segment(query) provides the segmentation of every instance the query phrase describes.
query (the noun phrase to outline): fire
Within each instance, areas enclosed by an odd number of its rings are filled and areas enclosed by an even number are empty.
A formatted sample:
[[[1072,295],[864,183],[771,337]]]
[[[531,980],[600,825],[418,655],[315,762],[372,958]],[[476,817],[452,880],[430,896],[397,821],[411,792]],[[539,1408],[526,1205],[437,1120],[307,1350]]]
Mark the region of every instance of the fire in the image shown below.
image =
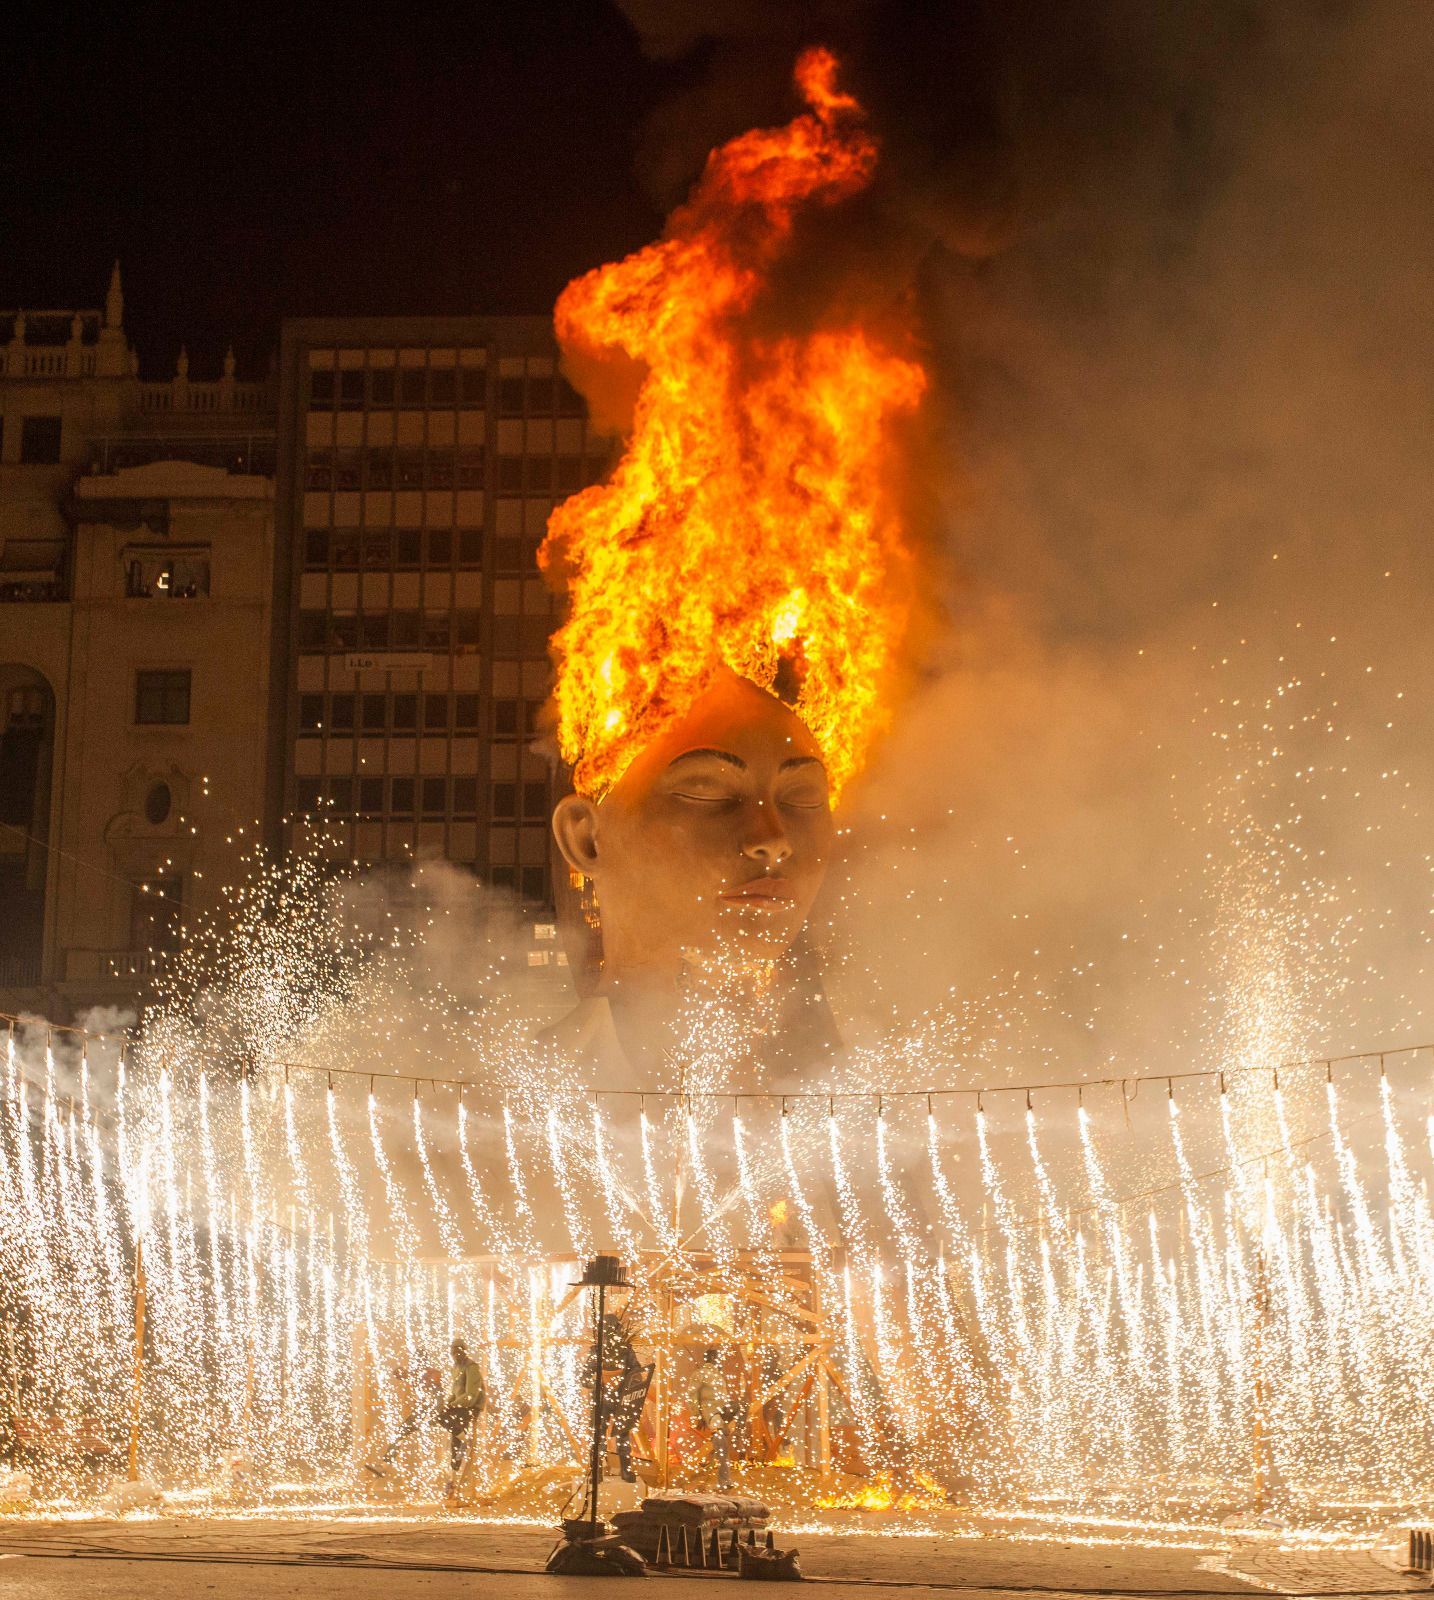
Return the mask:
[[[713,152],[693,195],[671,218],[663,240],[571,282],[555,307],[558,336],[567,355],[579,362],[637,363],[642,372],[627,447],[610,480],[564,501],[551,518],[539,561],[569,590],[570,614],[554,639],[558,741],[580,791],[600,797],[648,742],[681,717],[721,664],[789,699],[825,751],[834,795],[857,769],[884,716],[884,686],[908,616],[911,561],[893,494],[897,453],[892,424],[917,406],[926,384],[924,371],[853,319],[793,335],[759,331],[750,320],[804,205],[831,205],[859,191],[872,176],[878,153],[856,100],[836,89],[836,58],[817,48],[799,58],[795,80],[809,108],[784,127],[750,131]]]
[[[939,1484],[925,1473],[915,1473],[909,1483],[898,1485],[890,1471],[882,1470],[871,1481],[850,1483],[836,1489],[817,1494],[815,1503],[824,1509],[844,1509],[882,1511],[911,1511],[938,1508],[947,1503],[947,1496]]]
[[[785,1198],[776,1200],[769,1209],[768,1215],[772,1226],[778,1228],[783,1226],[789,1221],[789,1205]]]

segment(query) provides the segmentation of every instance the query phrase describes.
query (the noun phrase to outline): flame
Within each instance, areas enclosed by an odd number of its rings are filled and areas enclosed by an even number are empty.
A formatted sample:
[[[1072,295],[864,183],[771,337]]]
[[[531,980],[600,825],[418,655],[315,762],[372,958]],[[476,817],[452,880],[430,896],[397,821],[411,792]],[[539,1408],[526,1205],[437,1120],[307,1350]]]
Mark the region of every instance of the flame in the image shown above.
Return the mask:
[[[814,1502],[823,1509],[886,1510],[906,1511],[935,1509],[949,1502],[942,1486],[925,1473],[917,1472],[905,1487],[898,1486],[891,1472],[883,1469],[869,1482],[853,1483],[834,1490],[818,1493]]]
[[[789,1219],[789,1206],[787,1200],[783,1198],[774,1202],[769,1209],[769,1220],[773,1227],[780,1227],[786,1224]]]
[[[798,60],[795,80],[809,108],[782,128],[750,131],[711,153],[701,180],[660,241],[568,284],[554,313],[560,343],[572,361],[637,362],[642,372],[627,448],[610,480],[568,499],[552,513],[539,562],[569,590],[569,617],[555,635],[557,738],[580,791],[600,797],[643,747],[681,717],[723,664],[760,686],[793,685],[789,698],[825,753],[834,796],[857,769],[884,716],[883,686],[908,615],[911,562],[893,500],[894,420],[915,408],[927,383],[921,366],[892,352],[858,321],[776,336],[753,329],[742,318],[757,304],[803,204],[832,205],[864,187],[878,156],[857,101],[835,89],[837,62],[827,50],[813,49]]]

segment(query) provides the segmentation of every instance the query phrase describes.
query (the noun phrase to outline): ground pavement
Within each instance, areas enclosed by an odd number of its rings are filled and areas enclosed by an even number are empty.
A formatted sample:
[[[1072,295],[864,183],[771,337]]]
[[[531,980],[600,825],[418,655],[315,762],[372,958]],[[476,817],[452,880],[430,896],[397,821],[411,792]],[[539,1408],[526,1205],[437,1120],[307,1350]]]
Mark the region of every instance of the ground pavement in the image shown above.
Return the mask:
[[[254,1600],[254,1596],[331,1600],[446,1600],[450,1596],[530,1600],[566,1600],[594,1580],[546,1577],[541,1570],[554,1534],[534,1525],[492,1525],[454,1519],[294,1521],[265,1518],[133,1517],[42,1522],[0,1519],[0,1600]],[[1042,1524],[955,1528],[934,1523],[923,1533],[870,1532],[871,1520],[854,1516],[849,1530],[783,1534],[780,1543],[798,1545],[811,1592],[842,1600],[961,1600],[1139,1600],[1198,1600],[1236,1593],[1386,1597],[1429,1586],[1351,1540],[1335,1547],[1190,1530],[1166,1530],[1157,1545],[1134,1542],[1126,1531]],[[694,1585],[736,1583],[735,1577],[654,1575],[642,1581],[649,1600],[702,1600]]]

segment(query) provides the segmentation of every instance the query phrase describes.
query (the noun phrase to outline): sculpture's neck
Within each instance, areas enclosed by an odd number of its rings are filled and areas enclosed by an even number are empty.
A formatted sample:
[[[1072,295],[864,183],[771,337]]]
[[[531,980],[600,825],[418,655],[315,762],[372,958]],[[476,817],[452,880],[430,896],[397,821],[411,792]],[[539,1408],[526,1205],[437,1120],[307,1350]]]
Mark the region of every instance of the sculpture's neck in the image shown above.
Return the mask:
[[[657,1085],[675,1060],[678,1064],[706,1042],[697,1034],[706,1034],[718,1011],[739,1019],[750,1029],[762,1030],[772,1001],[774,965],[770,962],[711,962],[688,958],[669,968],[606,965],[596,993],[608,1000],[615,1029],[624,1052],[647,1081]]]

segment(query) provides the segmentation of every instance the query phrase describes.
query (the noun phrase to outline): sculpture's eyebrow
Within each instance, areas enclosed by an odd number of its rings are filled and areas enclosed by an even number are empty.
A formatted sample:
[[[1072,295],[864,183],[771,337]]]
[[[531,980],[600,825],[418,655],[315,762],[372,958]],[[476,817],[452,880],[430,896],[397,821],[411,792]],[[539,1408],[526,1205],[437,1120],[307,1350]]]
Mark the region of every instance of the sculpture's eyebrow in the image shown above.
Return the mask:
[[[781,764],[779,770],[783,771],[803,765],[815,765],[824,771],[824,765],[819,758],[811,756],[797,756],[785,759]]]
[[[703,747],[684,752],[669,763],[669,770],[684,761],[698,757],[714,758],[745,771],[748,764],[732,753],[712,748]]]

